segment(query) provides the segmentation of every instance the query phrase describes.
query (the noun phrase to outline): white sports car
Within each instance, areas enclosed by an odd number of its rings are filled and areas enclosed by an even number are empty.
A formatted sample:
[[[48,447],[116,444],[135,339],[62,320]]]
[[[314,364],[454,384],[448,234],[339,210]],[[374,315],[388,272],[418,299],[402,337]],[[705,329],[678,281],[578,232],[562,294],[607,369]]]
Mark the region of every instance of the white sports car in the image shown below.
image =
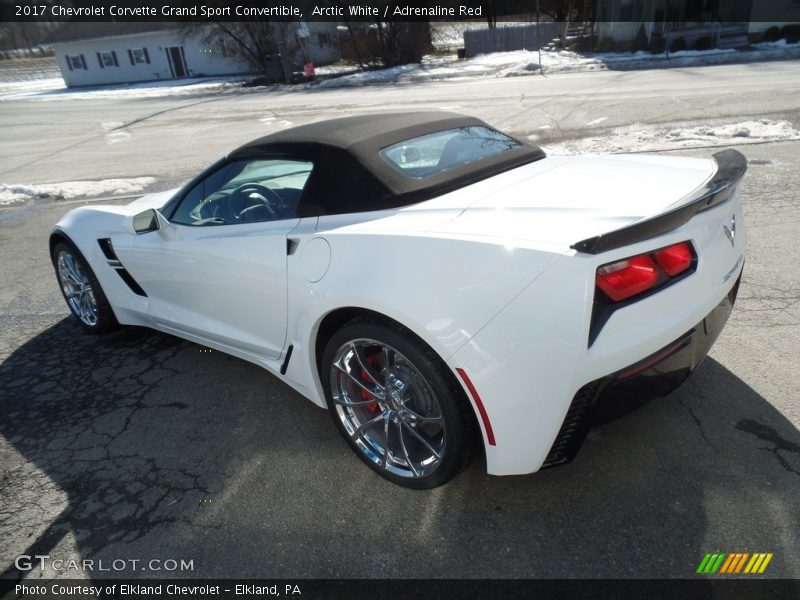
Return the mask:
[[[140,325],[176,335],[256,363],[332,414],[335,424],[357,455],[378,474],[404,487],[429,488],[443,484],[465,466],[481,441],[489,474],[523,474],[572,460],[592,424],[616,415],[647,398],[668,393],[699,364],[723,327],[736,296],[744,261],[745,239],[737,184],[747,168],[744,156],[733,150],[720,151],[711,159],[650,156],[547,157],[540,149],[502,134],[478,119],[446,112],[376,115],[329,120],[271,134],[233,151],[180,189],[143,197],[125,206],[84,206],[71,211],[54,227],[49,245],[60,288],[72,313],[86,330],[103,333],[121,324]]]

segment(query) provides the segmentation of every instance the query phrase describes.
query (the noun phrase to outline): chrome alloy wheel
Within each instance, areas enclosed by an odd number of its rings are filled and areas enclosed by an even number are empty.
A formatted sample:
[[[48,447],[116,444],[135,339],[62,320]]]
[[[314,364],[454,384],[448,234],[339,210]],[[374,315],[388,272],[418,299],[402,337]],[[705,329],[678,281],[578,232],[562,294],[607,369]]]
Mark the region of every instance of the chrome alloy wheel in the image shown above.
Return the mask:
[[[444,420],[439,403],[430,386],[416,367],[395,349],[381,342],[370,339],[355,339],[341,346],[335,354],[330,371],[331,392],[337,415],[353,442],[370,461],[388,472],[401,477],[418,478],[428,476],[436,470],[443,460],[446,447],[446,434]]]
[[[98,312],[97,301],[88,276],[83,270],[79,261],[74,255],[65,250],[61,250],[57,257],[57,269],[59,281],[68,304],[73,313],[87,326],[94,327],[98,321]]]

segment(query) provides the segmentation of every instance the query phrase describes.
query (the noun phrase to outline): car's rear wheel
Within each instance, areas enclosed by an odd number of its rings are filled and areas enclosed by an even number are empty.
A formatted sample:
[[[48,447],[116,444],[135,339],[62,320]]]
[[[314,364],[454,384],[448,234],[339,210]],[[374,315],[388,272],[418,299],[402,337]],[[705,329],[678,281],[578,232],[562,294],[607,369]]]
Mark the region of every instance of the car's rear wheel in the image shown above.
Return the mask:
[[[60,289],[70,311],[83,328],[94,333],[102,333],[114,329],[119,326],[112,309],[96,277],[86,261],[77,249],[69,243],[59,242],[53,247],[52,258]]]
[[[351,447],[367,465],[383,477],[401,486],[418,489],[434,488],[445,483],[466,466],[471,456],[474,434],[474,420],[468,400],[447,366],[424,342],[407,330],[387,323],[365,320],[354,320],[339,329],[328,342],[323,353],[321,374],[329,409],[338,428]]]

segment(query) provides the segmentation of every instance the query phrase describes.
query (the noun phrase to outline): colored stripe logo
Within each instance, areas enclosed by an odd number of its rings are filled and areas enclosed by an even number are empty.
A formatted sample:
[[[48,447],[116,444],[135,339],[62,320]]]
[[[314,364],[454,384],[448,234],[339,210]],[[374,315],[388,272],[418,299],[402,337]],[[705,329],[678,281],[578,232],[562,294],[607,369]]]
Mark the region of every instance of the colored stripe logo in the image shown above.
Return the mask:
[[[706,553],[696,571],[697,574],[762,574],[766,569],[773,556],[773,553],[716,553]]]

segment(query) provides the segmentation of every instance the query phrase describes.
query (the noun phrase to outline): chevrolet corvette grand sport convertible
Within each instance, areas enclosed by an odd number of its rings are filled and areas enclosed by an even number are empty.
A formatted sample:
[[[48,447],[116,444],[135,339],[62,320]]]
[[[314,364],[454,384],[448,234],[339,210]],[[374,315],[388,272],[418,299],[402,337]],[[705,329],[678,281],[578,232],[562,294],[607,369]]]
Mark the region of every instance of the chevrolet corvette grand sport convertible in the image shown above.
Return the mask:
[[[546,157],[540,149],[503,134],[477,119],[447,112],[354,116],[288,129],[251,142],[217,161],[179,190],[145,196],[125,206],[84,206],[70,211],[55,227],[49,240],[52,260],[67,305],[84,329],[103,333],[122,324],[151,327],[259,364],[330,413],[341,434],[366,465],[390,481],[411,488],[431,488],[449,481],[482,447],[491,475],[524,474],[572,460],[592,424],[628,410],[648,397],[664,395],[684,380],[705,356],[726,321],[735,299],[744,263],[745,240],[738,184],[746,169],[745,157],[731,149],[709,159],[651,156]]]

